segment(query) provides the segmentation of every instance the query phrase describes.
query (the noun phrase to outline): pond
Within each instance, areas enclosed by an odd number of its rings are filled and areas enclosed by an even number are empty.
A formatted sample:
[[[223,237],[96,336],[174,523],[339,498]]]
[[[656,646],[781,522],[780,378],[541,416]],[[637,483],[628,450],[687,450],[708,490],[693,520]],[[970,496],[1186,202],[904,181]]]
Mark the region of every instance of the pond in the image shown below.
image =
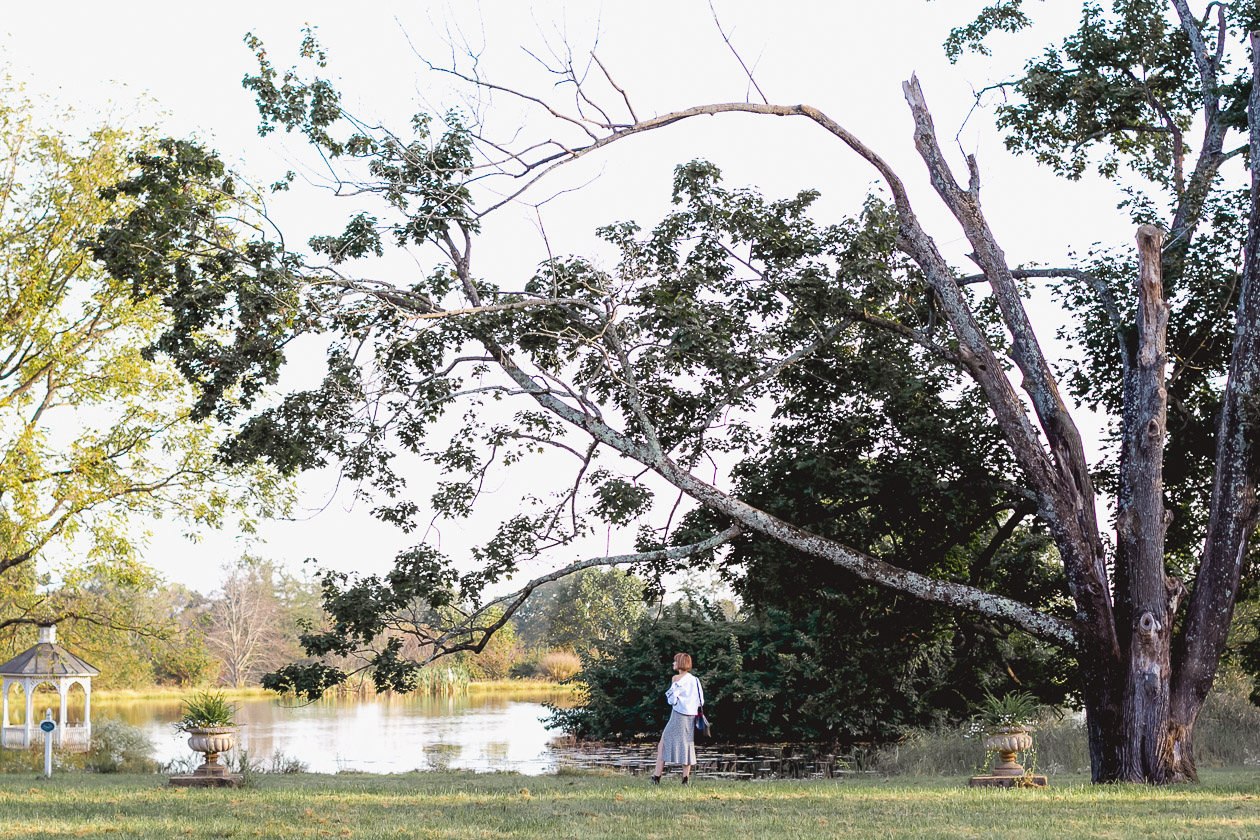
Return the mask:
[[[544,728],[545,702],[567,707],[575,701],[572,692],[541,691],[522,693],[477,692],[453,696],[342,696],[304,705],[264,698],[239,699],[238,719],[242,724],[240,742],[254,760],[268,765],[277,756],[302,762],[310,772],[331,773],[342,771],[385,773],[441,769],[467,769],[481,772],[512,771],[533,775],[554,772],[560,759],[549,743],[559,734]],[[93,720],[116,716],[143,729],[155,746],[155,757],[164,762],[193,758],[186,736],[175,733],[171,725],[180,715],[180,701],[175,699],[115,700],[93,698]]]
[[[241,728],[240,742],[254,762],[268,767],[274,761],[297,760],[313,773],[359,772],[378,773],[455,769],[483,772],[512,771],[528,775],[553,773],[561,766],[638,774],[650,773],[655,760],[655,744],[576,744],[542,724],[548,713],[544,703],[570,708],[577,699],[571,692],[546,691],[480,692],[451,696],[382,695],[376,696],[345,695],[304,705],[261,697],[236,700]],[[696,776],[740,779],[837,777],[862,772],[866,769],[823,748],[786,744],[729,746],[698,741]],[[156,747],[155,757],[162,762],[194,760],[185,735],[176,734],[171,725],[181,713],[178,699],[119,700],[102,698],[93,702],[93,721],[115,716],[142,728]]]

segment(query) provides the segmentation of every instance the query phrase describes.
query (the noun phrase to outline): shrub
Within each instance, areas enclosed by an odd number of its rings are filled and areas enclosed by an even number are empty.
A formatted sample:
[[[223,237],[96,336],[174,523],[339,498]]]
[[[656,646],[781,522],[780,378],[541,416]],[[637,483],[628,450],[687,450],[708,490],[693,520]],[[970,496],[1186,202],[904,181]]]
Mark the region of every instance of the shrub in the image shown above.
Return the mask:
[[[90,747],[85,759],[84,768],[89,771],[103,773],[126,772],[131,773],[154,772],[159,768],[153,757],[153,745],[140,728],[115,718],[106,718],[93,724]]]
[[[190,633],[188,637],[196,641],[183,645],[159,646],[155,653],[152,664],[156,683],[160,685],[170,685],[186,688],[212,683],[221,671],[221,664],[201,641],[202,633]]]
[[[21,773],[42,772],[43,766],[43,751],[34,749],[2,748],[0,752],[0,773]],[[54,761],[58,757],[54,754]]]
[[[887,743],[901,738],[907,731],[961,724],[974,714],[986,691],[1005,688],[1010,677],[996,665],[978,664],[958,654],[957,639],[944,646],[908,638],[900,642],[904,655],[891,655],[889,647],[868,644],[873,631],[854,635],[836,612],[814,611],[801,616],[770,608],[748,617],[729,616],[719,607],[703,601],[668,605],[657,618],[644,620],[625,643],[600,656],[585,657],[579,678],[588,689],[585,706],[568,710],[553,709],[549,724],[584,739],[622,739],[658,735],[671,713],[662,696],[671,675],[672,656],[679,651],[691,653],[706,694],[706,713],[720,739],[730,742],[794,741],[836,744]],[[1024,662],[1030,658],[1011,649],[1013,661]]]
[[[542,657],[546,654],[546,651],[535,649],[522,654],[512,666],[509,672],[509,677],[513,679],[531,679],[536,677]]]
[[[558,682],[570,679],[580,672],[582,665],[581,659],[575,654],[565,651],[553,651],[543,656],[539,661],[536,675],[540,678]]]
[[[509,677],[514,666],[522,654],[522,647],[517,638],[514,624],[509,621],[493,635],[481,653],[466,654],[463,660],[472,678],[478,680],[502,680]],[[491,611],[491,618],[496,619],[501,615],[501,611]]]
[[[723,741],[840,741],[851,733],[866,733],[876,726],[871,710],[858,703],[837,703],[834,674],[821,667],[817,640],[826,634],[812,619],[796,624],[781,613],[770,611],[760,618],[728,620],[721,611],[691,604],[674,604],[665,608],[658,619],[643,621],[626,642],[605,656],[585,660],[578,678],[587,686],[587,704],[575,709],[553,709],[548,725],[585,739],[623,739],[659,735],[671,712],[663,697],[672,675],[671,661],[677,651],[691,654],[705,693],[706,713]],[[878,722],[900,735],[902,721],[890,714]],[[860,687],[845,685],[841,689],[854,692]]]
[[[296,757],[287,755],[278,749],[272,756],[269,763],[263,771],[270,774],[299,774],[308,772],[309,765]]]

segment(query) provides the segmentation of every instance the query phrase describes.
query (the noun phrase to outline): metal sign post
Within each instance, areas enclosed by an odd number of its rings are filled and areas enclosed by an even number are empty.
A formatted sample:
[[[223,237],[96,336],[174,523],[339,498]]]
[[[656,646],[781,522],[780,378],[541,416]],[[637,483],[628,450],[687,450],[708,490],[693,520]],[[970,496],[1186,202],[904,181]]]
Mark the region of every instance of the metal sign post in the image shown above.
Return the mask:
[[[56,728],[56,724],[52,719],[52,711],[49,707],[46,711],[45,720],[40,723],[40,728],[44,734],[44,773],[46,778],[50,778],[52,770],[52,749],[53,733]]]

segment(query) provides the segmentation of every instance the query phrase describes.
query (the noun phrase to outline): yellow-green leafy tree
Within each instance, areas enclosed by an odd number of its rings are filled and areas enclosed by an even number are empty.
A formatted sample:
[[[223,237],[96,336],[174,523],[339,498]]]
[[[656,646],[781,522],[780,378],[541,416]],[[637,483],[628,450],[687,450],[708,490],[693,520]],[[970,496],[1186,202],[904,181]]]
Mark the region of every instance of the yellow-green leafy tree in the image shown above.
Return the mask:
[[[146,574],[141,555],[149,522],[160,517],[182,521],[189,535],[230,522],[246,528],[288,503],[287,485],[268,469],[224,467],[216,457],[217,434],[212,422],[191,420],[191,390],[167,361],[146,359],[143,351],[164,331],[167,315],[156,301],[136,301],[128,285],[101,272],[81,244],[120,208],[100,191],[126,174],[129,156],[145,150],[141,137],[106,123],[72,136],[68,116],[33,101],[0,76],[0,631],[10,635],[41,620],[117,623],[119,604],[96,596],[107,579],[125,587]]]

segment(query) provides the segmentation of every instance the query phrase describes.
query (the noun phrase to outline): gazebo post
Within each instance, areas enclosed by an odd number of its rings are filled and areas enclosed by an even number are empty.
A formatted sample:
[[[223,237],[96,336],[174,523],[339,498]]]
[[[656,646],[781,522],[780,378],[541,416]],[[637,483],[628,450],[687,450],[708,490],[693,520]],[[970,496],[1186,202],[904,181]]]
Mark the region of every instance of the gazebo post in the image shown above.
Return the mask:
[[[84,723],[89,741],[91,738],[91,683],[90,679],[85,681],[80,678],[79,683],[84,689],[85,702],[84,719]]]
[[[58,723],[58,727],[56,731],[56,744],[59,748],[62,744],[67,721],[68,685],[68,678],[64,677],[58,680],[59,706]]]
[[[29,748],[31,745],[31,738],[32,732],[31,725],[34,717],[33,696],[35,686],[31,684],[31,680],[28,678],[23,681],[25,696],[24,742],[24,748]]]
[[[3,694],[2,705],[2,713],[0,713],[0,728],[9,726],[9,689],[7,677],[0,677],[0,690]],[[1,740],[3,735],[0,735]]]

